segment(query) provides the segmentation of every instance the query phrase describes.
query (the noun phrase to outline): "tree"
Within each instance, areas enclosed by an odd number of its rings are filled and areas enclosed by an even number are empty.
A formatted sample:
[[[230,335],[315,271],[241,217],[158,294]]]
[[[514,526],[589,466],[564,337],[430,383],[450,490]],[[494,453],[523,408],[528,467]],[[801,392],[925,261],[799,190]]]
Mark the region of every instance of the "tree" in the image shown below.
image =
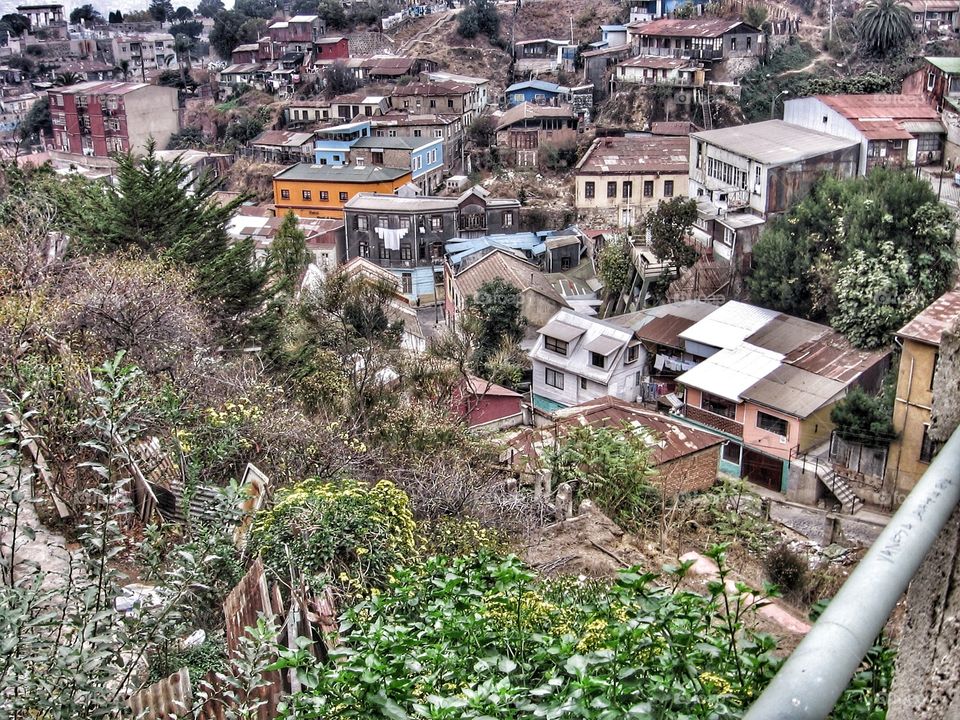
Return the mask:
[[[173,14],[173,18],[178,22],[182,23],[192,19],[193,17],[193,11],[187,6],[182,5],[177,7]]]
[[[188,126],[177,133],[172,134],[167,146],[166,150],[184,150],[204,147],[206,144],[202,129],[196,126]]]
[[[57,86],[65,87],[75,85],[83,81],[83,76],[76,72],[70,71],[66,71],[59,74],[55,77],[54,81]]]
[[[468,137],[471,143],[476,147],[481,148],[485,148],[491,145],[495,137],[496,129],[496,123],[491,115],[482,115],[475,120],[470,126],[468,130]]]
[[[235,10],[221,11],[215,18],[214,26],[210,33],[210,45],[222,59],[230,59],[233,50],[236,46],[242,44],[241,29],[248,18]]]
[[[197,5],[196,14],[209,19],[213,19],[226,9],[222,0],[201,0]]]
[[[11,13],[0,16],[0,22],[3,22],[13,36],[19,37],[30,28],[30,21],[26,16],[16,13]]]
[[[34,102],[18,129],[18,133],[24,143],[28,143],[38,136],[52,136],[52,119],[50,113],[49,100],[48,96],[44,96]]]
[[[227,143],[234,147],[241,147],[246,145],[260,134],[263,130],[263,122],[255,116],[249,116],[248,117],[235,119],[228,127],[225,135],[225,139]]]
[[[115,72],[119,72],[124,82],[128,81],[130,78],[132,70],[130,61],[122,58],[115,69]]]
[[[743,20],[748,24],[759,29],[766,21],[768,16],[768,12],[767,8],[761,5],[748,5],[743,13]]]
[[[358,86],[358,81],[353,71],[342,61],[337,60],[326,68],[323,73],[323,78],[325,94],[329,98],[354,91]]]
[[[625,236],[619,235],[614,238],[607,240],[600,252],[597,259],[597,275],[603,284],[605,293],[609,296],[619,294],[625,291],[632,263],[628,241]]]
[[[179,22],[172,24],[168,27],[168,32],[175,37],[180,34],[185,35],[194,40],[199,38],[203,31],[203,23],[197,20],[189,20],[184,22]]]
[[[325,22],[327,28],[343,30],[348,28],[350,24],[342,4],[339,0],[321,0],[317,9],[317,13]]]
[[[647,226],[651,232],[651,245],[656,256],[663,262],[667,262],[676,268],[678,273],[681,268],[689,267],[697,260],[698,252],[688,241],[688,234],[697,217],[697,205],[694,199],[675,197],[668,201],[660,203],[656,210],[647,216]]]
[[[184,34],[177,34],[174,39],[174,51],[179,70],[181,87],[185,89],[187,86],[187,76],[191,62],[190,53],[194,45],[193,40],[188,36]]]
[[[843,439],[873,447],[884,445],[896,436],[892,421],[892,407],[888,406],[886,399],[872,396],[859,386],[853,386],[843,399],[837,402],[831,411],[830,419],[836,426],[836,431]]]
[[[174,12],[173,6],[171,0],[151,0],[148,11],[152,18],[158,22],[163,26],[163,23],[173,18]]]
[[[899,48],[913,35],[912,12],[901,0],[868,0],[856,16],[858,34],[861,41],[870,51],[883,55]]]
[[[234,10],[248,17],[255,17],[265,19],[270,19],[273,15],[277,8],[276,3],[271,0],[236,0],[234,6]]]
[[[97,23],[101,23],[103,19],[102,15],[98,12],[92,4],[87,3],[73,9],[70,14],[69,19],[70,23],[76,25],[82,22],[88,25]]]
[[[457,31],[460,36],[466,38],[472,38],[480,34],[485,34],[492,40],[499,36],[500,22],[495,3],[490,0],[472,0],[458,15]]]
[[[476,320],[478,329],[473,364],[474,368],[479,372],[484,372],[488,362],[504,344],[517,344],[522,339],[526,320],[523,315],[520,290],[502,278],[496,278],[481,285],[476,294],[467,298],[467,311]]]
[[[110,11],[108,15],[108,24],[119,24],[124,22],[124,18],[122,13],[119,9],[115,11]]]

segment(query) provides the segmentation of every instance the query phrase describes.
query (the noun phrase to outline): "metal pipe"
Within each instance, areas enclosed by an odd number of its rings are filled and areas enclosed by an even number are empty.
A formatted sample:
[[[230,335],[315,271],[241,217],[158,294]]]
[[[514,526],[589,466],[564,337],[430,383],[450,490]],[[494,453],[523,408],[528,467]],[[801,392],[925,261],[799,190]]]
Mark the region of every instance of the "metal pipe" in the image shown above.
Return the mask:
[[[743,720],[822,720],[829,715],[928,552],[960,500],[960,431],[955,431],[827,608],[745,716]]]

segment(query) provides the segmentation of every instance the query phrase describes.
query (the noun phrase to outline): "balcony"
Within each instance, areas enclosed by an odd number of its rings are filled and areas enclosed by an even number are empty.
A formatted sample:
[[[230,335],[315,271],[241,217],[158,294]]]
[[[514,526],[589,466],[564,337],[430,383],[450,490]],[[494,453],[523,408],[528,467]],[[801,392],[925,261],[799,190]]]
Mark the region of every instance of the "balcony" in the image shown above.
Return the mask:
[[[736,437],[743,437],[743,425],[730,418],[712,413],[701,408],[684,404],[683,409],[683,415],[692,421],[699,423]]]
[[[474,215],[460,216],[458,220],[458,229],[462,231],[487,230],[487,219],[485,214],[483,215]]]

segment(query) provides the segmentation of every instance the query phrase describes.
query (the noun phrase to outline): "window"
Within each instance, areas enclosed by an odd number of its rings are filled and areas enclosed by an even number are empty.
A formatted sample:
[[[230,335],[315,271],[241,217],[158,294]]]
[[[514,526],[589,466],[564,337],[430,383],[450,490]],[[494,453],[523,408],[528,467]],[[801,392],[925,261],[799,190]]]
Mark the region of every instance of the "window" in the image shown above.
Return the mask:
[[[925,463],[930,463],[940,449],[941,443],[935,441],[930,438],[929,433],[930,425],[924,424],[923,434],[921,442],[921,446],[919,456],[919,461]]]
[[[586,378],[581,377],[579,382],[581,391],[582,390],[587,390],[587,388],[588,382]]]
[[[730,44],[730,49],[735,51],[737,48],[737,38],[732,36]]]
[[[447,107],[452,109],[453,107],[454,109],[454,101],[452,98],[447,100]]]
[[[320,191],[319,195],[319,199],[322,201],[328,201],[329,199],[329,195],[328,191]]]
[[[418,138],[421,137],[422,131],[419,129],[415,129],[413,132],[413,136]]]
[[[546,385],[562,390],[564,386],[564,374],[550,368],[545,368],[544,381]]]
[[[432,99],[430,101],[430,108],[436,108],[436,100]]]
[[[570,269],[571,265],[571,261],[570,257],[565,256],[561,258],[561,271],[565,271]]]
[[[361,241],[358,245],[358,253],[359,257],[369,258],[369,245],[366,241]]]
[[[383,165],[384,161],[384,153],[381,151],[372,151],[371,154],[371,163],[374,165]]]
[[[647,198],[653,197],[654,193],[654,183],[651,179],[643,182],[643,196]]]
[[[617,198],[617,182],[607,182],[607,198]]]
[[[510,211],[505,211],[502,216],[502,224],[504,228],[509,228],[513,226],[513,213]]]
[[[433,135],[437,138],[442,138],[443,136],[443,130],[435,130]]]
[[[402,293],[407,294],[412,294],[412,273],[402,273],[401,276]]]
[[[410,217],[405,216],[401,216],[399,219],[399,227],[402,229],[409,229],[411,225],[411,221]]]
[[[584,197],[587,199],[591,199],[595,197],[595,182],[591,181],[586,181],[584,185]]]
[[[388,136],[391,137],[397,137],[397,130],[391,128],[388,132]]]
[[[926,87],[927,91],[931,91],[934,89],[935,81],[935,74],[932,72],[928,72],[927,76],[927,80]]]
[[[346,202],[348,199],[348,193],[346,192],[340,192],[339,195],[339,200],[342,202]]]
[[[358,230],[368,230],[368,218],[362,215],[358,215],[356,219],[356,226]]]
[[[303,190],[302,193],[302,199],[305,200],[312,200],[312,191],[308,190]]]
[[[377,221],[377,228],[389,228],[389,223],[388,218],[385,216],[378,216]]]
[[[903,148],[903,140],[893,140],[892,143],[893,149],[899,150]]]
[[[361,156],[359,156],[355,158],[355,166],[359,168],[363,168],[365,165],[365,159]]]
[[[939,361],[939,352],[936,352],[934,358],[929,386],[929,390],[932,391],[934,386],[934,382],[937,368]]]
[[[629,345],[627,351],[627,357],[625,362],[628,364],[636,361],[639,357],[639,352],[640,344]]]
[[[598,368],[605,368],[605,356],[599,353],[591,351],[591,365]]]
[[[664,183],[663,197],[668,198],[673,197],[674,193],[674,181],[670,180],[666,180]]]
[[[379,247],[379,259],[386,260],[390,259],[390,251],[382,242]]]
[[[622,184],[622,199],[632,199],[632,181],[624,181]]]
[[[414,156],[412,159],[412,170],[415,171],[422,169],[423,163],[423,158],[420,156]]]
[[[721,454],[722,460],[739,466],[741,462],[741,454],[742,448],[740,444],[733,442],[726,442],[722,445]]]
[[[412,248],[410,243],[402,243],[400,247],[400,254],[402,260],[412,260]]]
[[[565,356],[567,355],[568,347],[568,342],[560,340],[556,338],[544,335],[544,346],[546,350]]]
[[[771,415],[758,410],[757,417],[757,427],[764,430],[778,435],[784,437],[788,437],[788,424],[785,419]]]
[[[290,191],[287,189],[281,189],[280,194],[282,199],[289,200],[290,198]]]
[[[433,231],[441,231],[443,227],[443,220],[442,216],[435,215],[430,217],[430,229]]]
[[[720,397],[712,395],[708,393],[702,393],[701,400],[701,408],[711,413],[729,418],[735,418],[736,412],[736,408],[735,403]]]

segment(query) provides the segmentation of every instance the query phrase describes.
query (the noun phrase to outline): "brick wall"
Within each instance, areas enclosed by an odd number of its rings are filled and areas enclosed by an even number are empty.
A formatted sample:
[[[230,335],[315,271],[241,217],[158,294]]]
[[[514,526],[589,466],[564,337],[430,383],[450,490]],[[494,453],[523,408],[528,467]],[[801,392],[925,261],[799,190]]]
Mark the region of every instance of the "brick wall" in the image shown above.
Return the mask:
[[[658,466],[659,475],[653,478],[654,484],[658,485],[668,497],[678,494],[707,490],[716,482],[718,471],[720,444],[711,447]]]

